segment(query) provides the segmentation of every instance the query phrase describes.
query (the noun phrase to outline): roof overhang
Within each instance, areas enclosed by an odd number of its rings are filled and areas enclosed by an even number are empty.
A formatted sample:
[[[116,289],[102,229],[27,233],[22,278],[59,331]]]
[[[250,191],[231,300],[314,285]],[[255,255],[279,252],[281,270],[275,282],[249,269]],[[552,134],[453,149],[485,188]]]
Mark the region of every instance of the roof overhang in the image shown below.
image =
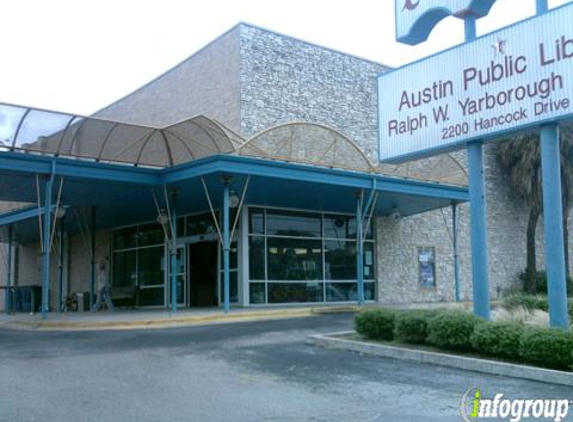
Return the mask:
[[[156,220],[155,200],[165,204],[164,188],[176,189],[178,213],[182,214],[209,210],[201,179],[204,179],[215,207],[221,207],[223,192],[222,176],[231,176],[231,189],[240,194],[247,178],[251,178],[244,203],[251,205],[305,209],[324,212],[354,213],[356,209],[356,195],[364,192],[365,196],[378,192],[374,213],[379,216],[388,215],[397,210],[403,216],[409,216],[468,201],[468,188],[390,177],[372,173],[327,168],[238,156],[216,155],[164,169],[154,169],[13,152],[0,152],[0,200],[38,203],[37,192],[43,197],[46,180],[53,173],[55,178],[54,201],[62,184],[61,202],[68,207],[67,226],[70,231],[79,231],[89,209],[95,207],[97,215],[97,228],[115,227],[133,223]],[[35,240],[39,235],[37,215],[12,223],[19,242],[23,243]],[[6,224],[0,232],[0,238],[6,239]]]

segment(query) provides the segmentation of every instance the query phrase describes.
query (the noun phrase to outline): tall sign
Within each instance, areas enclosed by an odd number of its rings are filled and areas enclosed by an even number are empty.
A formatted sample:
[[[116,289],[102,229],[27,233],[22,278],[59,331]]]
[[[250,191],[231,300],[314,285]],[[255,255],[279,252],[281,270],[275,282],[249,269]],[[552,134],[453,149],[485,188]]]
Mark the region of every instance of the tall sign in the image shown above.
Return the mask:
[[[449,16],[454,16],[462,19],[468,15],[472,15],[479,18],[487,15],[496,0],[395,0],[396,26],[396,39],[401,42],[412,45],[418,44],[426,40],[434,27],[443,19]]]
[[[380,161],[398,161],[409,157],[445,152],[475,139],[498,138],[507,133],[551,121],[573,117],[573,2],[539,16],[531,18],[422,60],[379,76],[379,117]],[[407,0],[406,6],[422,5],[431,1],[417,3]],[[477,2],[450,1],[460,6]]]

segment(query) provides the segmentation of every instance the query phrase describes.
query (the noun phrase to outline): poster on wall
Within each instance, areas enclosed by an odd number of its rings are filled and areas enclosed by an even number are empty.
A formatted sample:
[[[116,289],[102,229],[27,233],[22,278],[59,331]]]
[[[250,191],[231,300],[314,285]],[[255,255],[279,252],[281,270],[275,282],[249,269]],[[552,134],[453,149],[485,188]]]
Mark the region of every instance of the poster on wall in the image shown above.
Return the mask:
[[[418,249],[419,275],[419,282],[421,287],[436,287],[435,266],[435,248],[431,247],[422,247]]]

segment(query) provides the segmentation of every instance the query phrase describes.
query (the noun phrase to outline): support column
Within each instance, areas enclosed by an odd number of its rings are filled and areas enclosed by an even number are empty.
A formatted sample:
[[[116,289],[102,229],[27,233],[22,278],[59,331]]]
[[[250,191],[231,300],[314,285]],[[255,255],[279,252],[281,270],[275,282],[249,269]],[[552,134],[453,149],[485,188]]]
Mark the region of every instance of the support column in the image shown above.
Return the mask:
[[[96,207],[92,205],[91,214],[91,268],[90,291],[90,310],[94,310],[95,300],[96,269],[95,255],[96,253]]]
[[[453,235],[452,233],[453,241],[454,269],[455,300],[455,301],[460,303],[460,288],[459,281],[460,283],[459,270],[459,265],[458,242],[458,234],[457,211],[457,204],[453,202],[452,207],[452,226]]]
[[[364,259],[363,248],[363,217],[362,213],[363,199],[363,193],[357,194],[356,207],[356,213],[357,235],[357,301],[358,305],[364,305],[364,278],[363,274],[364,266],[363,257]]]
[[[541,127],[541,148],[543,195],[543,210],[545,234],[545,251],[548,282],[548,291],[550,322],[551,327],[568,328],[566,281],[564,253],[561,186],[561,173],[559,127],[555,124],[549,124]]]
[[[487,222],[485,192],[485,185],[483,165],[483,142],[473,142],[468,145],[469,188],[470,198],[470,220],[471,242],[472,264],[472,274],[474,309],[474,313],[479,316],[486,319],[490,319],[489,294],[488,263],[487,248]]]
[[[64,244],[63,246],[64,238],[64,222],[65,218],[63,217],[59,219],[58,240],[58,276],[57,299],[57,313],[61,312],[62,308],[63,282],[64,252]]]
[[[12,279],[12,264],[13,256],[12,258],[13,240],[13,227],[9,225],[8,232],[9,241],[8,239],[7,265],[7,273],[5,295],[5,311],[8,316],[11,309],[11,302],[12,293],[11,295]]]
[[[171,311],[173,314],[177,312],[177,224],[176,201],[176,196],[174,192],[172,195],[171,217],[172,219],[171,225],[172,229],[171,238],[171,246],[170,244],[171,252]]]
[[[49,308],[49,296],[50,274],[50,257],[51,235],[52,211],[51,213],[52,203],[52,192],[55,176],[55,164],[53,161],[51,174],[45,186],[45,201],[43,217],[42,238],[43,242],[42,251],[42,296],[41,311],[42,319],[46,319]]]
[[[228,313],[230,309],[230,247],[229,224],[229,178],[224,178],[223,181],[224,188],[223,195],[223,231],[222,235],[223,239],[223,271],[224,275],[223,280],[224,286],[224,312]]]

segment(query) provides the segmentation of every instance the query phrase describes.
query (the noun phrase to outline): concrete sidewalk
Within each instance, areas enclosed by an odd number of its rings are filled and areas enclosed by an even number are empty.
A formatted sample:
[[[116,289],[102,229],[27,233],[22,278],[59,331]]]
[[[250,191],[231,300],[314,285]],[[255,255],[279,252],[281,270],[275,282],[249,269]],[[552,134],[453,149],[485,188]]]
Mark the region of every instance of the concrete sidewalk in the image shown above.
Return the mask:
[[[168,310],[163,309],[149,310],[126,310],[114,311],[49,313],[46,320],[42,320],[40,314],[17,313],[8,315],[2,314],[0,328],[39,330],[73,331],[80,330],[119,330],[157,328],[251,321],[305,317],[327,313],[348,312],[357,312],[360,308],[355,305],[340,306],[324,305],[297,307],[236,308],[232,309],[226,315],[221,308],[182,309],[173,314]]]

